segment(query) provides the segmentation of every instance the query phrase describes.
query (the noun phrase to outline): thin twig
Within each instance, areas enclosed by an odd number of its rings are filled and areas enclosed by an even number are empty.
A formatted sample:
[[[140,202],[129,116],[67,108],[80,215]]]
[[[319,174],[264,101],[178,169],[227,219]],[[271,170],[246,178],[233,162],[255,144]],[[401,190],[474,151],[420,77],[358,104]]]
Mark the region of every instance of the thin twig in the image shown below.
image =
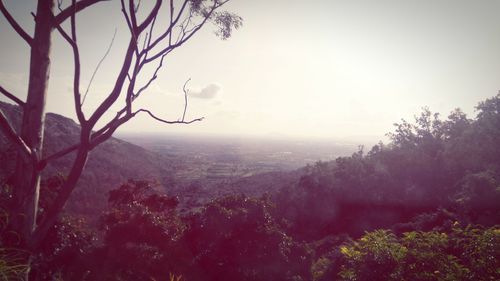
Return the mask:
[[[156,116],[150,111],[146,109],[140,109],[133,113],[134,116],[139,113],[141,112],[145,112],[151,116],[154,119],[160,122],[168,124],[190,124],[196,122],[201,121],[205,118],[204,117],[193,119],[189,121],[180,121],[182,120],[175,121],[171,121],[160,118]]]
[[[57,5],[60,12],[63,12],[62,8],[63,0],[57,0]]]
[[[180,46],[190,39],[193,36],[203,27],[212,15],[214,11],[223,5],[228,1],[218,3],[216,0],[210,10],[200,23],[189,33],[183,34],[179,41],[173,44],[174,45],[170,44],[163,49],[159,51],[151,57],[143,61],[144,64],[150,63],[150,62],[155,60],[166,53],[167,53]],[[157,43],[162,37],[167,35],[167,33],[164,33],[151,44],[148,51],[154,47],[155,43]],[[165,32],[171,32],[172,25]],[[182,28],[181,31],[182,34]]]
[[[112,46],[114,42],[117,31],[116,27],[114,33],[114,34],[110,43],[104,55],[98,63],[92,75],[85,92],[81,103],[82,105],[84,104],[89,90],[95,76],[102,63],[105,59],[109,53]]]
[[[146,31],[143,44],[141,52],[142,55],[142,51],[146,48],[149,35],[148,31],[147,33]]]
[[[136,13],[137,13],[139,9],[141,4],[141,0],[138,0],[138,4],[135,6],[134,11]]]
[[[185,102],[184,109],[182,117],[182,121],[186,120],[185,119],[185,115],[187,110],[188,103],[188,99],[187,97],[189,90],[186,90],[186,86],[187,84],[191,79],[190,77],[185,83],[183,86],[184,98]]]
[[[152,21],[150,27],[149,33],[149,37],[147,43],[147,45],[145,46],[149,47],[151,43],[151,40],[153,36],[153,32],[156,20],[157,17],[155,16]],[[142,51],[143,51],[147,48],[145,47]],[[147,55],[147,50],[146,52],[146,57]]]
[[[186,8],[188,3],[189,3],[189,0],[184,0],[179,12],[173,21],[170,22],[170,24],[165,32],[164,32],[150,44],[149,45],[147,50],[145,51],[150,51],[158,44],[167,36],[171,33],[173,28],[174,28],[184,12],[185,8]],[[173,13],[173,5],[171,1],[171,13]],[[156,58],[159,57],[158,55]]]
[[[144,86],[140,88],[134,96],[134,99],[140,95],[141,93],[142,92],[149,87],[152,82],[157,78],[157,74],[158,72],[161,68],[162,67],[164,58],[167,55],[165,55],[161,57],[159,65],[157,67],[154,72],[152,77],[150,79]]]

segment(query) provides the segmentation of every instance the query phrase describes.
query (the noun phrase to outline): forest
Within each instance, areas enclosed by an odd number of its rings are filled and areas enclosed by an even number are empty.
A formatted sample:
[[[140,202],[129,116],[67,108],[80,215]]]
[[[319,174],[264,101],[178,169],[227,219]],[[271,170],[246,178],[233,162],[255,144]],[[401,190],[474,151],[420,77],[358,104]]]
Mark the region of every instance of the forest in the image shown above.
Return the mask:
[[[412,122],[401,120],[388,135],[391,142],[375,144],[369,151],[362,147],[349,157],[339,157],[335,161],[315,163],[300,169],[301,177],[277,190],[258,197],[237,193],[213,199],[200,208],[185,212],[179,212],[179,200],[155,180],[129,179],[107,193],[107,203],[104,210],[96,215],[96,222],[91,223],[75,212],[65,212],[51,229],[31,263],[30,276],[35,280],[249,280],[500,280],[500,94],[478,103],[474,119],[457,109],[444,118],[426,108]],[[12,189],[6,172],[2,171],[0,231],[0,280],[19,280],[26,269],[25,251],[15,247],[18,236],[7,228],[9,221],[8,210]],[[39,220],[43,219],[46,209],[53,201],[64,180],[64,174],[55,174],[42,179]]]

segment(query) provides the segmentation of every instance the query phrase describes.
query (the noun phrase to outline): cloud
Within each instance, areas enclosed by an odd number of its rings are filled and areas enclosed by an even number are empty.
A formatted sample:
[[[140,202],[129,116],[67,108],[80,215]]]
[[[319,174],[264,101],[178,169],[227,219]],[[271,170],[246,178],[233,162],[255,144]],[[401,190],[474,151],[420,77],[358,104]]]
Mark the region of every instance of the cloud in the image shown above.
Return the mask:
[[[211,99],[215,98],[220,91],[221,90],[221,86],[217,84],[213,83],[212,83],[200,90],[193,90],[189,92],[189,96],[193,98],[206,99]]]

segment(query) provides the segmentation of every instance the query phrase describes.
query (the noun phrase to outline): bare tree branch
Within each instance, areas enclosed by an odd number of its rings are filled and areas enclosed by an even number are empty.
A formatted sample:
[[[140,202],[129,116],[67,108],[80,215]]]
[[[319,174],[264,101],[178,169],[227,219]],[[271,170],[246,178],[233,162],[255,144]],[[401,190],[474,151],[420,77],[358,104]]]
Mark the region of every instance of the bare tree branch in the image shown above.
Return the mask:
[[[134,114],[126,114],[124,117],[120,118],[116,118],[109,123],[105,130],[103,129],[100,134],[96,136],[91,139],[91,149],[93,149],[100,144],[105,141],[109,139],[116,130],[117,129],[123,124],[127,122],[135,116]]]
[[[145,49],[147,45],[146,45],[148,41],[149,37],[148,31],[147,33],[146,31],[143,44],[142,49],[143,50]]]
[[[74,14],[82,10],[99,2],[109,1],[111,0],[82,0],[77,2],[74,8],[72,6],[68,7],[55,16],[55,24],[60,24],[70,17]]]
[[[136,16],[136,12],[137,12],[135,8],[134,0],[129,0],[129,12],[130,22],[132,27],[133,33],[137,36],[138,34],[136,33],[140,33],[138,29]],[[122,2],[123,4],[123,1]]]
[[[75,144],[62,150],[55,153],[45,158],[40,161],[38,169],[41,170],[43,170],[49,162],[50,162],[66,155],[72,152],[77,150],[79,148],[79,144]]]
[[[122,124],[125,122],[116,122],[119,120],[126,120],[120,117],[126,112],[125,108],[118,112],[116,116],[103,127],[97,131],[93,132],[90,138],[90,142],[94,148],[97,144],[95,143],[101,143],[106,140],[102,136],[111,129],[114,125],[118,124]],[[47,164],[70,153],[77,151],[80,147],[80,143],[77,143],[55,153],[41,160],[39,166],[40,170],[44,169]],[[114,131],[118,128],[116,128],[112,131]]]
[[[152,21],[150,27],[148,40],[147,38],[147,45],[144,46],[142,51],[140,51],[142,52],[140,53],[145,52],[146,47],[150,45],[151,44],[151,40],[153,36],[153,32],[157,17],[155,16]],[[146,51],[146,55],[147,57],[147,53]]]
[[[115,29],[115,31],[109,46],[108,47],[104,55],[98,63],[94,71],[88,84],[81,103],[82,105],[84,104],[89,90],[95,76],[102,63],[105,59],[109,53],[114,42],[115,36],[116,38],[117,29]]]
[[[25,102],[24,102],[8,91],[2,87],[0,85],[0,92],[10,99],[16,103],[21,107],[23,107],[25,104]]]
[[[157,74],[158,72],[161,68],[162,67],[164,58],[167,55],[165,55],[161,57],[159,65],[158,65],[149,81],[142,87],[140,88],[134,96],[137,97],[142,93],[140,92],[142,92],[149,87],[152,82],[157,78]]]
[[[138,75],[142,66],[139,60],[138,53],[136,53],[137,55],[132,71],[132,74],[129,85],[128,85],[125,97],[126,107],[125,107],[127,114],[131,114],[132,112],[132,104],[133,100],[137,97],[134,93],[134,91]]]
[[[55,28],[72,48],[74,64],[73,91],[74,105],[79,122],[81,126],[79,143],[72,145],[41,160],[41,141],[31,148],[23,142],[39,136],[31,135],[19,137],[0,110],[0,128],[14,144],[20,146],[20,156],[26,154],[31,157],[31,162],[21,161],[16,171],[20,176],[17,184],[22,192],[16,195],[17,201],[24,202],[25,195],[29,195],[29,202],[20,207],[18,211],[31,215],[28,221],[19,226],[27,241],[27,248],[36,250],[53,226],[81,176],[90,151],[103,142],[109,139],[118,128],[142,112],[146,113],[155,120],[167,124],[189,124],[203,120],[204,118],[186,120],[188,104],[188,79],[183,86],[184,96],[184,108],[181,119],[170,121],[157,116],[147,109],[132,109],[134,100],[146,91],[157,78],[158,74],[164,63],[165,56],[186,42],[204,26],[207,21],[211,21],[222,29],[224,39],[230,35],[231,26],[237,26],[231,14],[226,14],[215,11],[229,0],[194,1],[190,0],[155,0],[154,5],[150,11],[145,11],[140,0],[129,0],[126,7],[125,0],[121,0],[122,8],[131,36],[113,87],[104,99],[90,115],[88,119],[85,118],[82,108],[94,79],[104,60],[108,56],[116,35],[116,31],[107,50],[93,72],[83,97],[80,92],[81,64],[76,29],[76,14],[94,4],[108,0],[72,0],[70,5],[63,5],[63,0],[57,0],[58,13],[55,17],[52,13],[55,0],[43,0],[38,2],[40,9],[35,18],[35,31],[42,27],[41,33],[36,32],[36,39],[41,41],[40,45],[50,47],[51,43],[50,32]],[[47,208],[41,220],[36,220],[40,172],[49,162],[69,154],[75,153],[69,172],[52,205]],[[46,87],[40,87],[40,91],[32,92],[29,101],[36,97],[37,114],[34,126],[23,124],[23,129],[34,127],[43,134],[43,115]],[[5,8],[3,0],[0,0],[0,10],[14,29],[32,48],[32,54],[37,54],[34,40],[19,25]],[[113,106],[121,105],[121,110],[95,132],[94,128]],[[162,1],[170,1],[170,16],[169,20],[155,22],[160,13]],[[143,67],[148,63],[158,61],[151,77],[144,77]],[[24,105],[25,111],[31,108],[0,86],[1,93],[20,105]],[[66,32],[62,25],[67,19],[71,19],[70,32]],[[40,70],[49,81],[48,65],[42,65],[46,68]],[[147,83],[139,89],[135,89],[143,77]],[[32,178],[28,179],[29,174],[23,175],[24,170],[32,171]],[[42,55],[50,58],[49,47]],[[174,3],[178,4],[181,9],[174,9]],[[25,186],[32,188],[26,192],[23,191]],[[29,165],[36,167],[33,171]],[[31,76],[34,80],[39,76]],[[161,23],[167,26],[157,26]],[[141,39],[142,46],[138,46]]]
[[[169,28],[170,26],[170,31],[172,30],[172,27],[175,23],[173,21],[175,7],[173,1],[175,0],[171,0],[169,1],[170,11],[170,23]],[[172,36],[171,37],[172,33],[170,32],[169,33],[168,43],[169,45],[171,44]],[[186,1],[183,3],[186,4]],[[182,6],[185,7],[185,5]],[[179,16],[181,14],[180,12]],[[168,28],[167,31],[168,33]]]
[[[155,6],[140,26],[137,26],[136,11],[137,11],[133,0],[129,0],[128,13],[123,0],[121,0],[122,12],[123,13],[130,31],[131,32],[135,47],[134,51],[136,56],[131,75],[127,73],[130,82],[127,89],[125,99],[126,103],[126,107],[125,107],[127,114],[132,114],[132,103],[134,99],[152,83],[152,81],[156,79],[157,73],[162,64],[163,58],[160,62],[160,64],[146,85],[141,88],[137,94],[135,94],[135,86],[138,75],[144,65],[141,61],[141,56],[143,55],[147,56],[147,52],[143,52],[146,48],[146,42],[151,42],[147,37],[147,32],[142,50],[139,53],[138,45],[138,41],[141,34],[149,25],[150,27],[151,33],[159,10],[162,2],[161,0],[157,0]]]
[[[62,8],[63,0],[57,0],[57,6],[60,12],[64,11],[63,10]]]
[[[59,215],[64,207],[76,185],[76,184],[82,173],[87,159],[89,151],[85,145],[81,145],[79,149],[73,165],[65,181],[61,187],[53,203],[49,207],[34,231],[32,239],[29,242],[31,248],[36,248],[45,238],[48,232],[58,219]]]
[[[162,4],[162,0],[157,0],[154,7],[153,8],[142,24],[140,24],[137,28],[139,33],[145,30],[156,18],[160,9]]]
[[[26,156],[31,157],[32,153],[31,149],[28,147],[21,137],[17,134],[5,115],[4,114],[2,110],[0,108],[0,127],[7,137],[13,144],[17,145]]]
[[[204,16],[202,21],[189,33],[184,33],[180,39],[174,44],[170,44],[165,48],[161,50],[151,57],[144,60],[145,65],[146,64],[154,60],[180,46],[190,39],[193,36],[203,27],[210,18],[214,11],[224,5],[228,1],[222,2],[214,1],[214,3],[207,14]],[[152,44],[148,50],[150,50],[155,46],[153,46],[157,41],[159,39],[164,35],[168,35],[164,33],[158,38]],[[167,32],[171,32],[172,25],[168,28]],[[178,16],[180,17],[180,13]]]
[[[174,11],[173,1],[170,2],[170,9],[171,15],[170,24],[166,31],[163,33],[150,44],[146,50],[148,52],[150,51],[159,43],[165,38],[171,34],[172,30],[175,26],[183,14],[186,7],[189,2],[189,0],[184,0],[183,4],[180,9],[179,13],[177,15],[174,20],[172,20]],[[170,44],[170,39],[169,42]]]
[[[83,125],[86,121],[82,108],[81,96],[80,91],[80,85],[81,65],[80,60],[79,49],[77,44],[76,31],[76,13],[73,13],[70,15],[71,19],[71,37],[64,30],[60,24],[55,20],[55,27],[72,48],[73,54],[74,66],[73,87],[74,105],[78,120]],[[73,7],[74,10],[76,10],[76,1],[72,0],[72,5],[65,10],[65,11]]]
[[[107,124],[112,124],[107,131],[102,133],[100,136],[93,139],[81,140],[85,142],[79,144],[77,150],[77,154],[73,165],[66,180],[63,184],[55,199],[53,204],[48,208],[46,214],[41,221],[35,231],[34,236],[34,241],[29,241],[34,245],[38,245],[47,234],[47,233],[54,224],[69,198],[76,185],[77,182],[80,177],[86,162],[89,152],[96,147],[96,146],[110,138],[116,129],[135,116],[129,114],[120,119],[115,119]]]
[[[12,27],[29,45],[33,45],[33,38],[24,31],[24,30],[11,15],[6,8],[2,0],[0,0],[0,10],[6,19]]]
[[[154,119],[160,122],[168,124],[190,124],[196,122],[201,121],[205,118],[204,117],[193,119],[189,121],[180,120],[176,121],[171,121],[160,118],[156,116],[150,111],[146,109],[140,109],[133,113],[133,115],[135,115],[141,112],[145,112],[148,114]]]
[[[183,87],[184,95],[184,107],[182,119],[175,121],[171,121],[160,118],[147,109],[142,109],[132,112],[132,102],[157,79],[157,75],[163,64],[164,57],[172,50],[181,45],[192,37],[206,22],[214,11],[227,2],[214,1],[214,3],[206,13],[201,23],[186,31],[186,18],[183,22],[182,33],[180,39],[173,45],[169,44],[169,46],[152,57],[147,59],[148,50],[150,50],[170,33],[173,27],[179,20],[189,1],[185,0],[178,14],[174,16],[173,0],[170,1],[171,23],[167,30],[151,43],[153,39],[152,32],[158,11],[161,5],[162,0],[157,0],[155,6],[144,22],[138,27],[135,15],[138,6],[133,5],[133,1],[129,0],[128,13],[124,1],[125,0],[121,0],[123,13],[132,36],[124,60],[121,70],[114,88],[106,99],[98,108],[89,119],[88,125],[91,129],[95,124],[117,99],[120,95],[125,80],[128,76],[129,83],[126,96],[126,104],[124,108],[118,112],[116,116],[98,131],[92,133],[90,137],[90,143],[96,145],[108,139],[117,128],[122,124],[135,116],[140,112],[144,112],[157,121],[168,124],[188,124],[202,120],[205,118],[198,118],[188,121],[185,120],[188,104],[188,91],[186,88],[190,78],[185,83]],[[148,82],[136,92],[134,90],[135,83],[140,70],[145,63],[154,61],[154,60],[160,58],[160,62]],[[75,144],[48,157],[42,160],[43,165],[49,162],[79,149],[80,144]],[[139,55],[137,52],[137,42],[135,36],[139,36],[142,31],[149,26],[150,35],[143,40],[147,43]],[[60,26],[56,26],[63,36],[73,48],[77,50],[76,41],[76,36],[74,33],[74,26],[72,22],[72,39],[67,35]],[[111,47],[111,43],[105,55],[96,68],[92,76],[91,82],[99,66],[108,53]],[[132,73],[129,73],[130,67],[134,58],[134,54],[137,55]],[[145,55],[145,59],[138,64],[140,56]],[[90,82],[85,93],[84,101],[90,86]]]
[[[136,6],[135,4],[134,11],[136,13],[137,13],[139,9],[141,4],[141,0],[138,0],[138,4]]]
[[[135,15],[133,11],[133,7],[130,11],[130,16],[127,12],[125,5],[124,0],[120,0],[122,8],[121,10],[123,14],[130,32],[131,34],[132,39],[134,43],[135,48],[134,49],[136,56],[139,57],[138,42],[138,37],[136,25],[133,24],[131,18],[133,14],[134,18],[135,21]],[[133,2],[133,0],[129,0],[129,3],[131,5],[130,2]]]
[[[182,117],[182,121],[186,120],[185,119],[185,115],[187,110],[188,102],[187,96],[189,91],[190,90],[186,90],[186,86],[187,84],[191,79],[190,77],[185,83],[183,86],[184,98],[185,102],[184,109]]]
[[[113,105],[120,95],[125,81],[128,75],[128,71],[132,62],[135,46],[133,39],[131,39],[127,50],[125,56],[120,72],[115,82],[115,85],[111,92],[108,96],[98,107],[89,119],[91,126],[95,125],[101,116]]]
[[[79,149],[81,143],[77,143],[55,153],[45,158],[40,161],[39,170],[43,169],[48,163],[62,157]],[[120,115],[118,113],[117,116],[102,128],[99,130],[92,133],[90,140],[91,143],[96,139],[98,138],[109,129],[111,125],[115,119],[119,119]]]

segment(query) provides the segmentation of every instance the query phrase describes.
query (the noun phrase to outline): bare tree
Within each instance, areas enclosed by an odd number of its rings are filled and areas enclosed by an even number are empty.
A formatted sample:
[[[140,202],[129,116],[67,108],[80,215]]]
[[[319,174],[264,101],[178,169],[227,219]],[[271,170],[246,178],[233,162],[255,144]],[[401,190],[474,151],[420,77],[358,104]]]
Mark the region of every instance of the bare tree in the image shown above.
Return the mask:
[[[121,0],[121,10],[130,34],[130,38],[114,86],[102,102],[89,114],[84,113],[82,106],[89,89],[89,85],[82,96],[81,87],[81,69],[80,52],[77,37],[76,17],[78,12],[105,0],[72,0],[70,4],[64,5],[61,0],[38,0],[36,13],[34,13],[35,27],[33,35],[28,34],[15,20],[0,0],[0,10],[11,26],[30,48],[30,59],[29,82],[27,100],[23,101],[7,90],[0,86],[0,92],[21,107],[23,113],[20,131],[16,131],[0,109],[0,128],[17,149],[18,153],[14,177],[12,201],[10,213],[10,228],[20,236],[20,246],[30,251],[35,252],[57,219],[81,175],[91,150],[111,137],[115,130],[140,113],[145,113],[158,121],[168,124],[188,124],[202,119],[184,120],[186,105],[182,119],[169,121],[162,119],[146,108],[134,108],[134,102],[157,78],[166,56],[189,40],[203,27],[209,22],[216,26],[216,34],[223,39],[230,37],[233,30],[241,25],[242,20],[239,16],[220,9],[230,0],[194,0],[168,1],[156,0],[150,10],[144,11],[143,21],[139,20],[138,11],[145,8],[140,5],[141,1]],[[79,142],[52,155],[45,155],[42,150],[45,114],[50,65],[51,34],[55,30],[67,42],[73,53],[74,70],[73,81],[73,93],[74,107],[80,127]],[[37,219],[38,212],[39,188],[41,173],[48,163],[71,152],[76,154],[67,176],[54,202],[44,213],[43,217]],[[103,127],[96,127],[103,116],[113,106],[121,106],[120,110]],[[168,20],[166,26],[154,25],[162,15]],[[153,65],[154,73],[146,77],[144,70],[147,65]],[[69,31],[63,27],[63,23],[69,20]],[[141,81],[148,81],[140,86]]]

